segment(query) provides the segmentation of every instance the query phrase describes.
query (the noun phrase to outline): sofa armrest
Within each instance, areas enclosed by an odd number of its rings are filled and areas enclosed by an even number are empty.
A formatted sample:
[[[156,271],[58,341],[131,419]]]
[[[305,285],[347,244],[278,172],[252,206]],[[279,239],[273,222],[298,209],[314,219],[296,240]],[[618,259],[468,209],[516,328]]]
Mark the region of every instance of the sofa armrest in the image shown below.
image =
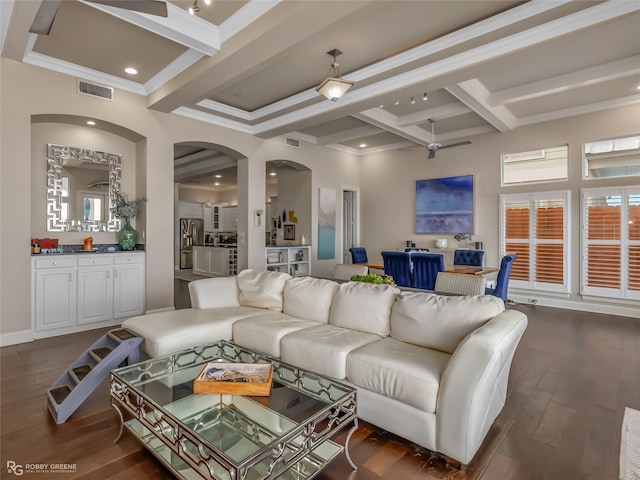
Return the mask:
[[[456,349],[446,367],[441,378],[436,410],[436,436],[437,450],[465,464],[469,463],[480,446],[487,432],[504,405],[506,399],[508,375],[515,350],[527,326],[527,317],[521,312],[514,310],[505,310],[466,337]]]
[[[236,277],[216,277],[211,278],[196,280],[189,283],[188,285],[192,309],[206,309],[220,307],[228,307],[239,306],[239,290]]]

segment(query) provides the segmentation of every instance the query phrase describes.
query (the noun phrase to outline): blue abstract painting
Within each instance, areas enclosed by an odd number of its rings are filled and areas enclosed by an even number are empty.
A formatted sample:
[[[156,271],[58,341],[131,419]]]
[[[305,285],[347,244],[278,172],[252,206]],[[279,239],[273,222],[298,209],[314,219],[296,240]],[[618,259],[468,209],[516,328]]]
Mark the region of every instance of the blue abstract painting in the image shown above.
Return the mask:
[[[421,180],[416,181],[416,233],[473,233],[473,175]]]
[[[320,188],[319,191],[318,214],[318,259],[335,259],[335,239],[336,217],[336,190]]]

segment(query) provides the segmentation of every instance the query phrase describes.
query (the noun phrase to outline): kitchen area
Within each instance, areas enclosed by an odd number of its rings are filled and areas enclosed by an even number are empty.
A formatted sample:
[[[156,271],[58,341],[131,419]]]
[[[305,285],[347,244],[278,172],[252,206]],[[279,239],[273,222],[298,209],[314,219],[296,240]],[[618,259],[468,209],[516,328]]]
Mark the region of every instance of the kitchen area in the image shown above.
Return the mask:
[[[237,274],[237,206],[192,202],[179,202],[179,237],[180,243],[179,262],[179,269],[182,274],[190,271],[193,275],[212,276],[232,276]]]

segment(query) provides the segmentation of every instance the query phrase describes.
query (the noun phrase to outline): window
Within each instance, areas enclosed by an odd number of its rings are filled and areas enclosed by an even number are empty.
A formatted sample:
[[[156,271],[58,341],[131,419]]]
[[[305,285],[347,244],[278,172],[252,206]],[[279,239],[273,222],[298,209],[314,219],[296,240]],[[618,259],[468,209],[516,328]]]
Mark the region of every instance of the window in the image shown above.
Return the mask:
[[[568,231],[569,191],[524,194],[500,195],[501,216],[500,221],[500,249],[502,254],[515,253],[517,257],[513,264],[510,279],[510,286],[514,287],[567,293],[569,289],[568,272],[568,253],[569,236]]]
[[[640,188],[613,187],[615,188],[589,189],[582,190],[582,267],[581,293],[585,295],[605,296],[611,298],[623,298],[636,299],[640,298]]]
[[[502,170],[502,185],[504,186],[531,183],[545,181],[549,181],[566,180],[568,173],[568,148],[565,144],[564,146],[530,151],[502,154],[501,158]]]
[[[640,136],[633,136],[623,138],[601,141],[586,143],[584,149],[583,178],[590,178],[626,177],[627,176],[640,175]]]

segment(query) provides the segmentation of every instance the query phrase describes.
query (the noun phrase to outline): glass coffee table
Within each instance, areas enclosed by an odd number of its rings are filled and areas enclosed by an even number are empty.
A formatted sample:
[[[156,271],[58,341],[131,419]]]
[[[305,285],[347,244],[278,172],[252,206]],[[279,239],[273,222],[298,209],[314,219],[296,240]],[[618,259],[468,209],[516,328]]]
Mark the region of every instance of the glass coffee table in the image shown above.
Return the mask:
[[[117,443],[125,428],[180,479],[252,480],[276,478],[298,480],[314,478],[327,463],[343,452],[352,468],[357,469],[349,456],[348,443],[358,425],[355,388],[326,377],[289,365],[274,358],[253,352],[226,341],[218,341],[113,370],[110,377],[112,404],[118,413],[121,423]],[[212,361],[260,363],[271,363],[273,367],[273,384],[270,396],[254,396],[193,393],[193,381],[205,364]],[[329,439],[347,426],[351,426],[343,447]]]

